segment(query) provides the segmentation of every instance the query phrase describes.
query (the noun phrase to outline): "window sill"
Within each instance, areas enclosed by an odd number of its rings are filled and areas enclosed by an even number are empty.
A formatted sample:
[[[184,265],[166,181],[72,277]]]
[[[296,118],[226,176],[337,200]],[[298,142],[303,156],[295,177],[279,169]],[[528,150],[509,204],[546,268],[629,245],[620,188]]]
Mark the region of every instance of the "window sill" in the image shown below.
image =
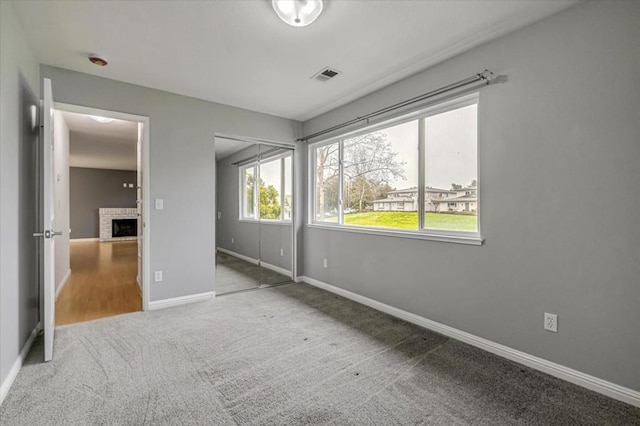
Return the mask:
[[[247,219],[239,219],[239,222],[243,223],[264,224],[273,225],[288,226],[292,224],[293,223],[289,220],[282,221],[280,220],[271,220],[265,219],[261,220]]]
[[[484,241],[480,236],[468,235],[458,235],[433,233],[422,231],[408,231],[389,229],[383,229],[364,227],[359,227],[340,225],[320,224],[315,223],[304,225],[308,228],[347,232],[383,236],[434,241],[452,243],[480,246]]]

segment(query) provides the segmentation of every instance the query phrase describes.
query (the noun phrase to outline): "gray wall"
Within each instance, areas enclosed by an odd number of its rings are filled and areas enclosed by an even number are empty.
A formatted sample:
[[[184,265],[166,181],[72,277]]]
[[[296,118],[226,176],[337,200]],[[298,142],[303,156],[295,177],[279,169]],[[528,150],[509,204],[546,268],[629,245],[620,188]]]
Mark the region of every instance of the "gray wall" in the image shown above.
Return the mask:
[[[39,131],[30,126],[29,107],[38,105],[37,95],[39,84],[37,63],[10,3],[2,1],[0,5],[0,236],[0,383],[4,384],[12,367],[28,337],[38,322],[38,285],[35,265],[36,259],[36,241],[31,234],[36,230],[35,150]]]
[[[69,240],[70,236],[69,232],[70,226],[70,206],[69,193],[70,189],[69,174],[69,129],[60,111],[55,111],[54,116],[54,174],[55,178],[54,183],[54,202],[55,206],[54,229],[55,230],[63,233],[54,239],[55,263],[55,285],[56,293],[70,273],[70,253]]]
[[[70,167],[70,211],[71,235],[72,239],[93,238],[99,238],[99,208],[136,208],[136,183],[137,177],[135,171],[112,170]],[[132,183],[134,188],[124,188],[122,183]]]
[[[258,153],[258,146],[254,145],[217,162],[217,211],[223,215],[217,221],[217,246],[254,259],[260,259],[265,262],[290,271],[292,267],[292,242],[291,237],[292,225],[274,224],[243,221],[239,221],[239,168],[231,163]],[[284,255],[280,256],[281,247],[284,251]],[[234,242],[230,243],[233,237]]]
[[[640,2],[585,2],[526,28],[486,44],[361,99],[303,124],[305,135],[450,83],[487,68],[508,75],[508,83],[481,88],[479,110],[479,181],[481,188],[481,224],[485,244],[480,247],[306,228],[304,238],[304,261],[305,275],[490,340],[636,390],[640,390],[640,227],[638,223],[640,208],[640,94],[638,42],[640,38]],[[543,330],[543,312],[559,314],[559,334]],[[329,269],[322,269],[322,258],[329,258]]]
[[[212,291],[214,287],[215,225],[215,174],[214,133],[221,133],[288,142],[292,142],[299,135],[300,123],[289,120],[205,101],[53,67],[41,66],[41,75],[52,79],[54,100],[60,102],[147,116],[150,120],[150,195],[145,198],[153,204],[153,199],[164,198],[164,210],[152,210],[149,224],[151,271],[163,270],[163,282],[150,284],[150,300],[152,301]]]

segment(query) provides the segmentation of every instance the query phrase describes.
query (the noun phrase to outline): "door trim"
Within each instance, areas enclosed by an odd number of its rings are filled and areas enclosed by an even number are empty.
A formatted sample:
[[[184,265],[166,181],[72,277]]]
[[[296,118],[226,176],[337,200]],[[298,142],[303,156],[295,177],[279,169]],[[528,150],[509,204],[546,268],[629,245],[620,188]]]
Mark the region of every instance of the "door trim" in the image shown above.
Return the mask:
[[[143,123],[144,130],[142,144],[142,173],[143,179],[142,192],[144,201],[143,205],[142,220],[144,228],[142,242],[143,246],[142,269],[142,311],[149,311],[150,295],[150,235],[151,231],[150,214],[151,209],[150,202],[150,162],[149,158],[150,120],[148,116],[144,116],[72,104],[58,102],[54,102],[53,109],[82,114],[94,115],[123,120],[139,122]]]

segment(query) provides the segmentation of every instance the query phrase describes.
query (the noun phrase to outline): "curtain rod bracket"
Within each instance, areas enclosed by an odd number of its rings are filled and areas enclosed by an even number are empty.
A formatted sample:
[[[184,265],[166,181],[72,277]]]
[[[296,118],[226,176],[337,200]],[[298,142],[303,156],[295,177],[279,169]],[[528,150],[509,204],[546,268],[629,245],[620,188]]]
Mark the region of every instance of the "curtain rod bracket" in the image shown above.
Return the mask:
[[[486,84],[490,84],[494,79],[495,78],[495,74],[491,71],[486,69],[481,73],[477,74],[478,77],[486,81]]]

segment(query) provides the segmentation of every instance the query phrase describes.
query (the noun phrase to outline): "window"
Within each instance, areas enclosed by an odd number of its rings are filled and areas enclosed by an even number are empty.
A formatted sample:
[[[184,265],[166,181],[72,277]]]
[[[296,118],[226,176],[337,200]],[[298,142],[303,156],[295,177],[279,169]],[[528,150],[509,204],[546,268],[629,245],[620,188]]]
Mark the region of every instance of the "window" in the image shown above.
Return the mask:
[[[418,229],[418,211],[399,213],[399,204],[406,198],[411,198],[411,191],[406,189],[414,189],[417,195],[418,175],[416,160],[418,156],[418,121],[412,121],[345,139],[341,142],[343,153],[343,197],[345,208],[351,208],[358,213],[344,217],[343,224],[357,226],[400,228]],[[378,203],[385,204],[386,213],[382,215],[373,213],[373,206]]]
[[[448,211],[424,212],[424,228],[433,230],[477,232],[477,214],[466,214],[469,209],[460,209],[460,205],[476,200],[476,196],[471,194],[476,192],[477,181],[477,104],[475,103],[428,116],[424,120],[425,132],[424,163],[425,188],[451,189],[451,193],[446,194],[445,198],[455,198],[456,200],[448,203]]]
[[[315,220],[319,222],[337,222],[337,216],[339,200],[339,144],[335,143],[322,146],[316,149],[315,154],[315,180],[316,184],[315,193],[315,208],[316,216]]]
[[[441,104],[372,128],[340,138],[311,145],[310,150],[311,161],[312,223],[373,231],[397,231],[426,236],[434,235],[479,239],[478,215],[477,144],[477,110],[478,96],[475,94]]]
[[[292,155],[288,155],[262,161],[258,163],[251,163],[240,168],[241,187],[240,202],[240,219],[247,220],[255,220],[286,221],[291,220],[292,210]]]
[[[242,182],[241,189],[243,193],[241,197],[242,203],[241,210],[242,214],[242,218],[249,219],[255,218],[255,207],[254,203],[255,195],[255,166],[248,166],[241,169]]]
[[[291,220],[292,218],[293,189],[292,184],[292,156],[287,156],[282,159],[283,167],[283,199],[282,203],[283,209],[283,220]]]

